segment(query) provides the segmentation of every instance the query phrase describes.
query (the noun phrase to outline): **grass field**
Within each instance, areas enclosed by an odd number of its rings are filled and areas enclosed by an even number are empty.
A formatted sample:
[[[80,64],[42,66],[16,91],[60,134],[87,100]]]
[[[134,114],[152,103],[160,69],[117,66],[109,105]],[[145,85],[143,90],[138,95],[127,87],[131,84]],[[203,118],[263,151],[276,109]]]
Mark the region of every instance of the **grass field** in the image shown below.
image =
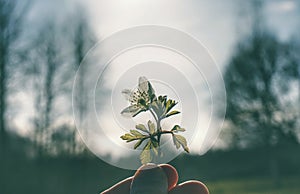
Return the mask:
[[[171,163],[177,170],[179,174],[179,183],[189,180],[199,180],[205,183],[208,187],[211,194],[300,194],[300,147],[278,150],[276,150],[278,162],[277,171],[270,167],[268,161],[268,156],[262,149],[256,150],[233,151],[223,152],[220,151],[207,153],[205,156],[183,155],[177,157]],[[21,194],[25,193],[36,194],[80,194],[99,193],[121,180],[135,173],[133,171],[125,170],[110,165],[89,154],[76,156],[72,156],[64,155],[53,157],[46,155],[34,158],[29,157],[24,154],[24,147],[21,143],[17,148],[23,148],[18,150],[4,152],[5,156],[0,154],[0,194]],[[273,177],[275,175],[281,175],[280,184],[276,185],[269,177]]]
[[[282,178],[279,185],[275,185],[270,179],[262,178],[254,178],[234,179],[221,181],[209,182],[206,183],[209,189],[211,194],[299,194],[300,192],[300,177],[288,177],[286,178]]]

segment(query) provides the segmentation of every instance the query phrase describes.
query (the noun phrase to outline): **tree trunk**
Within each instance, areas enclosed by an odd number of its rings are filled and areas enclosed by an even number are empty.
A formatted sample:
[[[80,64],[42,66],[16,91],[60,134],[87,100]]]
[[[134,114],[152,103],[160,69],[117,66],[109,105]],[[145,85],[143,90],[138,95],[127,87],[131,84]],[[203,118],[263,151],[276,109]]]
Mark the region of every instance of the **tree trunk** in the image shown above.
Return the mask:
[[[5,193],[6,187],[4,183],[5,178],[6,177],[2,176],[6,174],[6,166],[7,154],[6,147],[7,142],[6,131],[5,114],[6,108],[6,90],[7,92],[6,83],[6,56],[6,52],[4,39],[3,34],[1,34],[0,41],[0,158],[1,156],[0,163],[0,187]]]
[[[1,52],[0,55],[0,143],[0,149],[4,148],[6,143],[6,130],[5,132],[6,126],[5,120],[6,102],[6,90],[7,92],[6,83],[6,55],[5,48],[2,48],[6,45],[0,45]],[[2,40],[0,44],[4,42]]]

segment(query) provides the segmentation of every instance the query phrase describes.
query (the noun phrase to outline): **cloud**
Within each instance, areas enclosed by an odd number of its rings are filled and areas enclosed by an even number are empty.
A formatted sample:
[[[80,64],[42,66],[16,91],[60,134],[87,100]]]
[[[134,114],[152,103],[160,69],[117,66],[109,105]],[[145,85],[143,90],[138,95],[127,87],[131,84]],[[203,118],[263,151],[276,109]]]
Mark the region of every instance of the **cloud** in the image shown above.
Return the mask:
[[[297,6],[295,1],[277,1],[279,2],[274,2],[269,5],[269,7],[272,11],[281,12],[288,12],[292,11],[297,8],[295,7]]]

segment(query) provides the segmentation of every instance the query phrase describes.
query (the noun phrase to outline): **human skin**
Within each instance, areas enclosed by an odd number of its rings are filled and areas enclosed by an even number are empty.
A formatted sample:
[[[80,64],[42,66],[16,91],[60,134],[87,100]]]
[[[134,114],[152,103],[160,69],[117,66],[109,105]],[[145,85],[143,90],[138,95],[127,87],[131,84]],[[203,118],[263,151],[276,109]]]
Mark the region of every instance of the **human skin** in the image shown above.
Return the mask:
[[[172,194],[210,194],[207,188],[204,184],[199,181],[192,180],[177,185],[178,179],[178,174],[176,170],[173,166],[167,164],[157,165],[149,164],[143,166],[139,168],[133,177],[130,177],[120,182],[108,189],[102,192],[101,194],[129,194],[142,193],[147,194],[153,193],[157,194],[161,193]],[[165,189],[167,191],[161,191]]]

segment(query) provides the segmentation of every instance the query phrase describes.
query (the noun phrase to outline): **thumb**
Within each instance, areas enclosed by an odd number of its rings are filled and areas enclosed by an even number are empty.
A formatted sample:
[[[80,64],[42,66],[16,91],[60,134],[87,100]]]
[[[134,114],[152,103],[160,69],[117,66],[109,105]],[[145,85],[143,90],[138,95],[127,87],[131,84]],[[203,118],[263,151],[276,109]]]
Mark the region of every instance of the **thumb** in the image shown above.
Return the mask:
[[[139,168],[135,174],[131,184],[131,189],[130,194],[142,194],[140,193],[147,194],[167,194],[168,192],[168,179],[165,172],[163,168],[154,164],[147,164]]]

